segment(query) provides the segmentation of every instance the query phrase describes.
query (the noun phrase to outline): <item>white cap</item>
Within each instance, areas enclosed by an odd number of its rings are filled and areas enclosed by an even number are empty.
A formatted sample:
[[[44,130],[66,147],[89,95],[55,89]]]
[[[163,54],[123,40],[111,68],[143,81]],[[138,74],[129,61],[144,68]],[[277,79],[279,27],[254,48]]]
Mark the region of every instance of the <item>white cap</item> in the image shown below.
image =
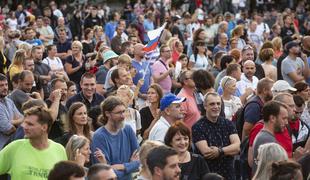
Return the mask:
[[[271,91],[276,92],[281,92],[289,90],[290,91],[296,91],[297,89],[291,86],[290,85],[289,83],[283,80],[279,80],[274,83],[272,89],[271,87]]]

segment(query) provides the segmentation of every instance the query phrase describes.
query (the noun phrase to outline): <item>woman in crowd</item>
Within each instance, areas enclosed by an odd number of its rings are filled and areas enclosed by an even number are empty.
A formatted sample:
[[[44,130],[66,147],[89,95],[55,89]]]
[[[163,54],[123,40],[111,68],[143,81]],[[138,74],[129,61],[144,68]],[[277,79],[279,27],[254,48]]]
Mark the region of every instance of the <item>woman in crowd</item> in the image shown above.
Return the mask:
[[[237,82],[235,78],[228,76],[224,76],[221,81],[221,85],[223,89],[223,93],[222,97],[224,104],[224,110],[226,119],[231,120],[232,120],[232,116],[236,113],[238,109],[242,107],[242,105],[241,101],[239,97],[234,96],[235,93],[237,88],[236,86],[236,82]]]
[[[90,163],[90,156],[91,152],[90,147],[90,141],[85,136],[73,135],[69,140],[66,146],[66,151],[68,159],[68,160],[72,161],[83,167],[88,163]],[[94,152],[94,156],[97,158],[100,163],[105,163],[106,165],[106,160],[104,155],[100,149],[96,149],[98,150]]]
[[[11,80],[14,75],[19,73],[23,71],[23,63],[26,57],[26,51],[22,49],[16,51],[12,61],[12,63],[9,67],[8,72],[9,70],[9,76]]]
[[[274,162],[285,160],[289,159],[288,158],[286,151],[278,144],[274,143],[268,143],[260,146],[258,150],[258,155],[256,160],[255,163],[257,163],[257,169],[255,174],[253,178],[253,180],[266,180],[270,178],[271,172],[271,164]]]
[[[180,74],[185,71],[190,69],[188,68],[189,60],[187,56],[188,55],[182,54],[181,54],[178,59],[178,61],[176,61],[175,69],[175,73],[174,75],[176,79],[178,79]]]
[[[181,121],[178,121],[172,125],[168,130],[165,137],[165,144],[175,149],[178,153],[179,160],[180,164],[179,165],[181,169],[181,174],[180,179],[186,179],[197,180],[202,179],[202,178],[205,174],[209,173],[209,169],[203,157],[199,155],[191,153],[189,151],[191,143],[191,133],[189,128]]]
[[[24,43],[19,44],[18,49],[22,49],[25,50],[26,54],[27,59],[28,58],[32,57],[31,56],[32,45],[31,45],[27,43],[23,42]]]
[[[244,49],[243,48],[246,44],[245,40],[241,38],[244,34],[244,26],[242,25],[237,25],[232,31],[232,38],[236,38],[237,40],[237,48],[240,50]]]
[[[82,103],[80,102],[76,102],[71,105],[69,109],[67,117],[67,121],[65,124],[65,131],[66,133],[61,137],[56,140],[58,142],[64,146],[66,146],[66,145],[68,141],[73,135],[77,135],[86,137],[90,142],[92,137],[92,132],[90,131],[90,127],[88,123],[88,118],[86,106]]]
[[[77,89],[76,84],[72,81],[68,81],[66,82],[67,86],[67,90],[68,88],[67,93],[67,99],[68,99],[77,94]]]
[[[4,55],[4,51],[5,43],[3,36],[0,36],[0,73],[5,74],[6,74],[9,67],[10,62],[8,58]]]
[[[130,87],[126,85],[121,85],[117,90],[116,96],[120,97],[120,98],[123,102],[127,108],[125,114],[124,113],[125,119],[125,124],[126,124],[130,125],[133,130],[136,134],[137,135],[139,135],[141,128],[141,119],[139,111],[130,107],[131,106],[133,102],[134,94]]]
[[[151,84],[148,90],[147,95],[147,101],[149,105],[145,107],[140,110],[141,118],[141,126],[142,126],[141,130],[141,134],[143,137],[143,139],[147,139],[150,131],[153,126],[157,121],[159,118],[159,114],[160,100],[163,96],[163,92],[161,88],[158,84]]]
[[[274,58],[277,59],[282,55],[283,51],[282,39],[279,37],[275,37],[275,38],[271,40],[273,41],[271,41],[273,45],[274,54]]]
[[[294,86],[295,89],[296,87],[296,93],[295,91],[296,95],[297,95],[301,96],[305,102],[309,102],[308,101],[310,97],[310,89],[308,84],[304,82],[300,81],[302,82],[297,82]]]
[[[198,69],[203,69],[207,70],[209,68],[209,64],[207,54],[207,50],[205,44],[205,42],[201,40],[197,40],[199,41],[194,42],[193,50],[193,54],[190,57],[189,68]]]
[[[96,46],[99,42],[104,41],[105,41],[104,31],[102,27],[102,26],[95,25],[94,28],[94,44],[96,44]],[[105,44],[106,46],[106,42],[102,42]]]
[[[83,47],[80,41],[73,41],[71,46],[72,48],[72,55],[67,57],[67,58],[64,65],[65,67],[65,69],[68,75],[70,80],[72,81],[77,85],[79,85],[81,77],[86,71],[86,61],[85,57],[82,52]]]
[[[138,175],[137,180],[148,180],[152,179],[152,178],[151,174],[149,170],[146,162],[147,156],[152,149],[154,149],[154,148],[162,145],[162,143],[158,141],[154,141],[146,140],[142,145],[139,152],[139,157],[141,164],[140,170],[139,173],[139,177]]]
[[[263,70],[264,68],[265,77],[267,77],[271,79],[276,82],[277,80],[277,67],[272,64],[274,59],[274,52],[272,48],[267,48],[262,50],[261,50],[259,55],[263,63],[262,64]]]
[[[290,160],[284,160],[286,161],[274,162],[272,165],[272,174],[270,178],[270,180],[301,180],[305,179],[306,177],[303,178],[301,171],[302,170],[300,164],[294,161]],[[309,178],[309,177],[307,178],[308,180]]]
[[[85,28],[84,35],[84,40],[82,41],[83,49],[83,54],[87,56],[87,57],[91,56],[91,55],[93,52],[95,47],[95,43],[93,41],[94,33],[92,29],[91,28],[87,28],[86,30]]]

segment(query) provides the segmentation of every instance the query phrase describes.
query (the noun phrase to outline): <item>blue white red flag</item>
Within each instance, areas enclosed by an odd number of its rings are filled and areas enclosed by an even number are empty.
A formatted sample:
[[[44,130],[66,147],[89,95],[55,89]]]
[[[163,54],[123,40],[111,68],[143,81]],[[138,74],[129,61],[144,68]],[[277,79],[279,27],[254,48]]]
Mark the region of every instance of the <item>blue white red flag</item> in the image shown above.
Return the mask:
[[[157,46],[162,32],[164,29],[167,23],[165,22],[162,26],[154,30],[150,31],[147,32],[147,34],[150,40],[145,46],[143,49],[144,51],[149,52],[155,49],[156,49]]]

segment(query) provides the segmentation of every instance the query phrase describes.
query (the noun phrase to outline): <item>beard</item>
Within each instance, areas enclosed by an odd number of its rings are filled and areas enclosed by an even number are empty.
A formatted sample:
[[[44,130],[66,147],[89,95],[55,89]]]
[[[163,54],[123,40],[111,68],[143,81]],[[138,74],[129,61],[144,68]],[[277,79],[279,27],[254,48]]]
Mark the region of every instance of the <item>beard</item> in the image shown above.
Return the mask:
[[[268,93],[264,98],[264,101],[267,102],[272,100],[273,99],[273,95]]]

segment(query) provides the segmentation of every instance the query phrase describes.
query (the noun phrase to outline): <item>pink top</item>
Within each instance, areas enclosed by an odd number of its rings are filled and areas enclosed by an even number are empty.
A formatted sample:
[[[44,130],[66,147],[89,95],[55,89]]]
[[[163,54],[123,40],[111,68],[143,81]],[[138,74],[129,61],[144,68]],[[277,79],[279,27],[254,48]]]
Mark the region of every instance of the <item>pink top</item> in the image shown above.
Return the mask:
[[[196,123],[201,117],[200,112],[197,105],[194,95],[194,91],[190,89],[184,88],[183,87],[177,96],[180,97],[186,97],[186,101],[185,101],[181,103],[182,111],[184,111],[185,115],[184,119],[184,123],[191,129],[191,128],[195,122]]]
[[[162,74],[163,74],[168,71],[168,67],[167,64],[159,59],[152,65],[152,72],[153,76],[158,76]],[[170,93],[171,91],[172,84],[172,80],[170,76],[168,74],[168,76],[159,82],[158,83],[161,87],[162,88],[164,93]]]

